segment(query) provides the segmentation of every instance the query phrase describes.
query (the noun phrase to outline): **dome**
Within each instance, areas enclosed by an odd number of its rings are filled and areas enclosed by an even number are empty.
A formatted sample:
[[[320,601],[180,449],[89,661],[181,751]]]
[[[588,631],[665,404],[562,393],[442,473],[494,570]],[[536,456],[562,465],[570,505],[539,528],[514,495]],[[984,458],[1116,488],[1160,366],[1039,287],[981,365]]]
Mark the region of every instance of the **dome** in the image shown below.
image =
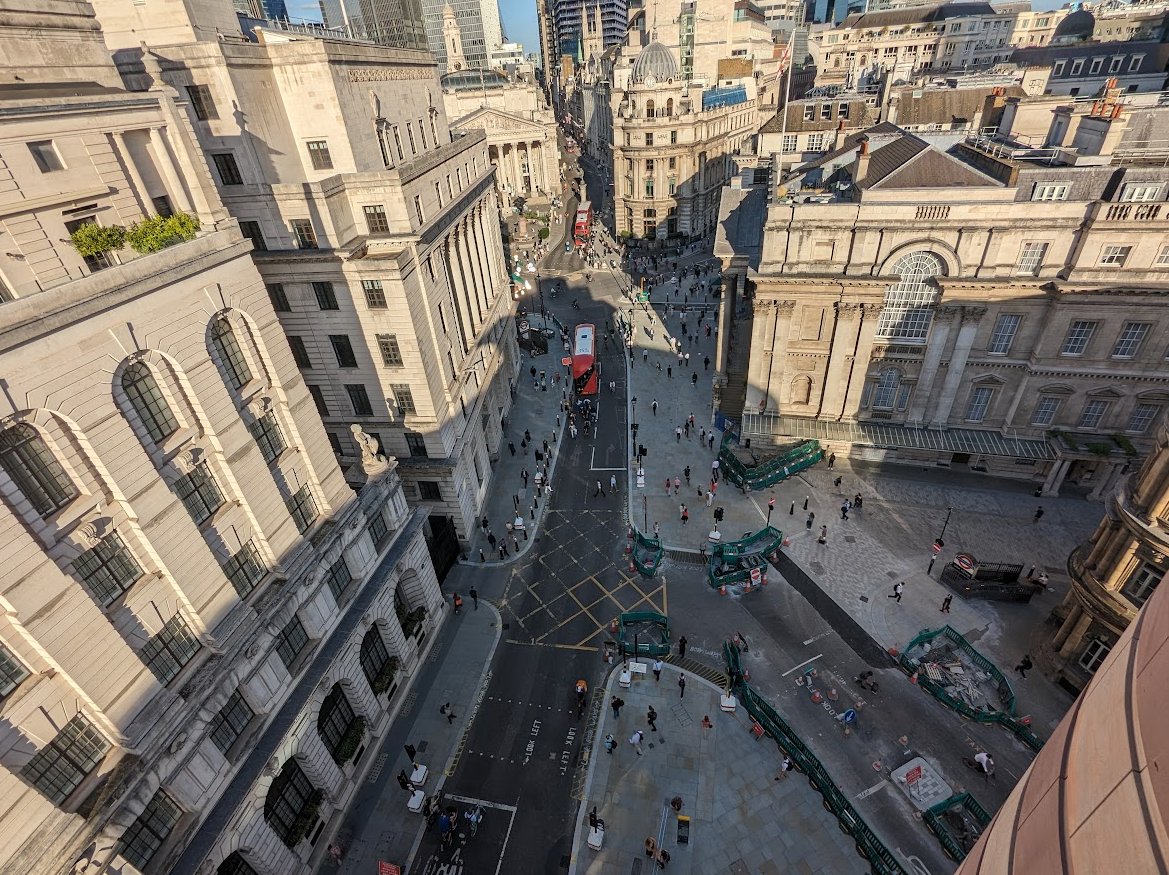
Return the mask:
[[[508,84],[508,79],[504,74],[496,70],[484,68],[471,68],[444,74],[440,79],[442,90],[447,91],[464,91],[473,90],[477,91],[490,88],[500,88]]]
[[[1092,37],[1095,25],[1095,18],[1092,13],[1082,8],[1078,8],[1067,15],[1057,26],[1052,37],[1052,42],[1064,43],[1085,41]]]
[[[671,51],[665,46],[659,42],[655,41],[646,46],[639,54],[632,68],[632,81],[636,84],[650,80],[661,83],[677,78],[679,74],[679,69]]]

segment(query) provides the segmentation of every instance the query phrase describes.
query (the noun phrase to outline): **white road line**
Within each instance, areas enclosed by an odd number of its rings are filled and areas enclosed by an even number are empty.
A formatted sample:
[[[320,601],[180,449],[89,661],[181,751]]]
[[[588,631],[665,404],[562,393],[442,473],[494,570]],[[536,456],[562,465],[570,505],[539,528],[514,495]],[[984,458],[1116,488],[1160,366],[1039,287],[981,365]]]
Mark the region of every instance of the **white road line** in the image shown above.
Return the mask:
[[[856,800],[862,800],[872,795],[887,786],[887,782],[883,781],[867,789],[856,796]]]
[[[517,811],[516,806],[492,802],[486,800],[470,797],[465,797],[454,794],[444,794],[443,798],[470,805],[477,804],[486,808],[490,808],[515,812]]]
[[[812,662],[824,655],[821,653],[807,660],[798,664],[782,674],[781,677],[785,677],[802,667]]]
[[[832,634],[832,630],[828,630],[810,638],[802,642],[804,646],[829,636]]]

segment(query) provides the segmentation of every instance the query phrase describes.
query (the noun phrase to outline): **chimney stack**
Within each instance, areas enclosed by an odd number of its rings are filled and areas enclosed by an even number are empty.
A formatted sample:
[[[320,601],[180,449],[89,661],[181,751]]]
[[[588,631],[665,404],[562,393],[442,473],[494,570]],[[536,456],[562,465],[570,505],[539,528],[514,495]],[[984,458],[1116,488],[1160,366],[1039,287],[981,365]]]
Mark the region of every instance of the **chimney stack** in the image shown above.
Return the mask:
[[[859,140],[859,147],[855,173],[854,176],[854,183],[858,184],[866,177],[869,165],[870,156],[869,151],[869,140],[868,136],[862,134]]]
[[[845,119],[839,119],[838,122],[833,141],[832,150],[835,151],[842,147],[845,137],[844,133],[845,123]]]

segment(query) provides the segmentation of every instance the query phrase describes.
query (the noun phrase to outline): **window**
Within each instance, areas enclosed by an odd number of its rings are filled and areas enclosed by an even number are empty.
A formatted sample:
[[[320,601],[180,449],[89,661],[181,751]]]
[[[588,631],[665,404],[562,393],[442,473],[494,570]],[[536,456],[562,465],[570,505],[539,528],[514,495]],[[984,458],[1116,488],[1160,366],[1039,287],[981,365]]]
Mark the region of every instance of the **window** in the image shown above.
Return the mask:
[[[320,803],[320,794],[294,759],[289,759],[271,784],[265,799],[264,818],[285,844],[293,845],[304,836],[294,833],[294,827],[298,829],[302,812]]]
[[[1085,61],[1082,57],[1077,59],[1073,59],[1070,74],[1072,77],[1081,75]]]
[[[1112,648],[1099,639],[1093,639],[1086,647],[1084,652],[1078,661],[1080,666],[1090,673],[1094,674],[1107,656]]]
[[[1108,265],[1123,266],[1131,252],[1132,247],[1124,245],[1112,245],[1103,247],[1099,263],[1101,265]]]
[[[877,336],[911,342],[924,343],[932,320],[933,307],[938,294],[933,278],[944,273],[944,264],[938,256],[924,251],[905,255],[895,264],[893,271],[900,279],[886,290],[883,309],[880,315],[876,332]]]
[[[412,154],[416,155],[418,150],[417,149],[412,124],[408,121],[406,124],[409,147]]]
[[[359,660],[364,674],[373,689],[375,681],[391,659],[377,625],[373,624],[364,636],[359,653]]]
[[[158,789],[140,816],[128,827],[119,840],[119,845],[122,856],[139,870],[144,870],[158,850],[165,842],[182,816],[182,811],[164,790]]]
[[[668,178],[668,194],[672,196],[676,193],[676,178],[672,176]]]
[[[216,875],[259,875],[243,858],[238,851],[230,854],[220,865],[216,870]]]
[[[1146,434],[1160,412],[1161,407],[1153,404],[1138,404],[1133,410],[1125,427],[1126,432],[1137,434]]]
[[[212,158],[222,185],[227,186],[243,185],[243,181],[234,154],[230,152],[224,153],[213,153]]]
[[[1063,75],[1066,65],[1066,60],[1059,60],[1054,64],[1052,75],[1053,78],[1058,77]]]
[[[1129,65],[1128,72],[1138,72],[1143,62],[1144,55],[1135,55],[1131,57]]]
[[[349,397],[355,416],[373,416],[372,408],[365,384],[346,384],[345,388]]]
[[[297,241],[297,245],[299,249],[311,250],[319,248],[317,238],[310,219],[293,219],[291,222],[292,229]]]
[[[342,756],[342,743],[357,718],[340,685],[335,683],[322,703],[318,715],[317,725],[319,736],[332,757],[340,765],[348,758]]]
[[[1109,401],[1097,399],[1093,399],[1086,402],[1081,413],[1078,423],[1078,428],[1096,428],[1101,421],[1109,407],[1110,403]]]
[[[165,195],[152,196],[152,203],[158,216],[167,217],[173,215],[173,209],[169,197]]]
[[[422,203],[421,196],[415,195],[413,199],[413,202],[416,215],[417,221],[420,226],[425,224],[425,216]]]
[[[185,665],[189,663],[200,648],[200,644],[183,617],[176,613],[160,630],[146,642],[141,651],[141,657],[147,666],[163,684],[167,684],[177,676]]]
[[[224,505],[224,498],[206,462],[201,462],[191,472],[175,481],[174,490],[186,508],[195,523],[200,525],[212,517],[217,510]]]
[[[144,362],[135,362],[126,368],[121,379],[121,384],[131,404],[151,439],[156,443],[160,443],[178,430],[178,423],[150,368]]]
[[[1112,74],[1119,72],[1123,62],[1123,57],[1118,56],[1110,59],[1109,68],[1109,73]]]
[[[1127,597],[1137,607],[1143,606],[1164,576],[1165,571],[1150,563],[1144,563],[1135,570],[1121,589],[1121,593]]]
[[[197,120],[204,121],[218,119],[218,113],[209,86],[203,85],[187,85],[185,89],[192,109]]]
[[[343,334],[339,335],[329,335],[329,339],[334,352],[338,367],[343,368],[356,368],[357,364],[354,351],[348,335]]]
[[[670,133],[670,141],[670,145],[677,144],[677,130],[671,130]]]
[[[654,195],[654,179],[648,176],[645,180],[645,196],[651,199]]]
[[[418,481],[418,487],[420,499],[430,501],[441,501],[442,499],[440,488],[438,483],[433,481]]]
[[[1022,247],[1016,267],[1016,274],[1020,275],[1035,276],[1039,274],[1044,257],[1048,248],[1048,244],[1044,242],[1025,242]]]
[[[839,119],[847,120],[849,117],[849,113],[850,107],[848,103],[839,103],[837,110]]]
[[[406,384],[391,384],[390,388],[396,401],[399,414],[404,416],[408,414],[414,414],[417,412],[410,387]]]
[[[63,170],[65,166],[51,140],[34,141],[27,144],[36,165],[42,173],[48,173]]]
[[[381,545],[388,534],[388,527],[383,516],[380,512],[376,512],[369,520],[369,531],[371,538],[376,546]]]
[[[383,205],[366,205],[363,209],[368,229],[368,233],[372,235],[389,233],[390,229],[387,215]]]
[[[1055,396],[1045,395],[1040,397],[1037,403],[1031,419],[1031,424],[1037,426],[1050,426],[1053,422],[1058,411],[1062,403],[1062,398]]]
[[[282,283],[274,283],[266,285],[269,297],[275,312],[290,312],[291,308]]]
[[[331,592],[338,600],[352,582],[353,578],[343,556],[330,566],[326,576],[326,582]]]
[[[324,281],[318,281],[311,284],[320,310],[340,310],[332,282]]]
[[[60,807],[69,796],[101,762],[110,747],[109,743],[83,715],[77,713],[57,734],[51,741],[40,749],[21,770],[23,777],[52,802]]]
[[[1016,314],[1001,314],[996,320],[987,349],[988,354],[1001,355],[1008,354],[1019,325],[1021,321],[1021,316]]]
[[[225,576],[229,579],[240,598],[244,598],[253,591],[268,570],[253,541],[249,540],[222,565]]]
[[[323,417],[328,417],[330,414],[321,386],[312,384],[306,384],[317,410],[318,414]]]
[[[307,148],[311,163],[314,170],[328,170],[333,169],[333,164],[327,142],[323,140],[317,141],[310,141],[306,143]]]
[[[1068,199],[1069,186],[1065,184],[1037,184],[1033,191],[1032,201],[1064,201]]]
[[[396,367],[402,367],[404,363],[396,335],[390,334],[378,334],[376,337],[379,349],[385,366]]]
[[[427,458],[428,454],[424,436],[415,432],[405,432],[406,440],[411,457]]]
[[[94,597],[106,608],[143,576],[143,571],[128,549],[118,533],[115,530],[73,561],[73,571],[85,584]]]
[[[0,432],[0,465],[35,511],[44,519],[68,504],[76,497],[77,492],[63,467],[36,429],[27,423],[18,423]]]
[[[298,529],[301,534],[307,531],[312,525],[316,518],[318,513],[316,505],[307,485],[300,488],[293,496],[286,500],[286,506]]]
[[[1091,60],[1089,71],[1089,75],[1096,75],[1100,73],[1103,65],[1103,58],[1098,57]]]
[[[901,378],[900,372],[896,369],[890,368],[881,372],[874,388],[872,405],[876,409],[890,410],[894,408],[896,401]]]
[[[1132,184],[1125,186],[1121,196],[1121,201],[1132,202],[1146,202],[1159,200],[1162,186],[1159,184]]]
[[[383,309],[387,308],[387,302],[382,284],[380,280],[363,280],[362,285],[367,305],[370,309]]]
[[[1095,321],[1076,320],[1071,323],[1060,352],[1063,356],[1075,356],[1082,355],[1091,339],[1097,326]]]
[[[303,338],[295,335],[288,335],[287,337],[294,360],[298,367],[304,369],[312,369],[312,363]]]
[[[249,424],[249,430],[260,449],[263,457],[268,464],[272,463],[287,447],[274,412],[270,411]]]
[[[244,698],[240,690],[236,689],[210,723],[210,737],[218,749],[226,756],[231,748],[244,733],[256,714]]]
[[[832,116],[832,105],[827,103],[820,106],[820,116],[821,120],[831,120]]]
[[[425,133],[425,127],[423,123],[422,119],[419,119],[417,124],[418,124],[419,135],[421,139],[423,146],[424,150],[428,148],[427,139]]]
[[[985,418],[995,390],[988,387],[974,387],[969,397],[964,420],[971,422],[982,422]]]
[[[298,617],[294,616],[281,630],[276,639],[276,652],[287,669],[291,670],[297,659],[309,642],[307,633]]]
[[[263,236],[261,225],[258,221],[248,220],[241,220],[239,223],[240,230],[243,236],[251,241],[255,251],[267,251],[266,241]]]
[[[653,137],[653,133],[645,133],[645,146],[654,146]]]
[[[783,153],[794,152],[797,150],[797,136],[793,134],[787,134],[782,136],[781,146],[781,150]]]
[[[0,700],[12,693],[24,679],[28,678],[30,674],[23,664],[19,661],[4,647],[0,645]],[[382,527],[386,526],[383,520]]]
[[[404,153],[402,140],[400,136],[399,126],[395,125],[392,128],[392,133],[395,144],[398,160],[400,161],[404,160]]]
[[[110,267],[116,263],[111,251],[90,253],[82,256],[83,261],[92,274]],[[70,234],[75,233],[78,229],[87,224],[97,224],[93,216],[82,219],[65,222],[65,229]]]
[[[211,331],[211,339],[221,365],[227,373],[232,388],[239,390],[252,381],[253,376],[243,351],[236,337],[230,321],[225,317],[219,317],[214,321]]]
[[[1112,353],[1112,358],[1128,359],[1136,357],[1140,350],[1151,326],[1149,323],[1137,322],[1126,322],[1123,327],[1118,337]]]

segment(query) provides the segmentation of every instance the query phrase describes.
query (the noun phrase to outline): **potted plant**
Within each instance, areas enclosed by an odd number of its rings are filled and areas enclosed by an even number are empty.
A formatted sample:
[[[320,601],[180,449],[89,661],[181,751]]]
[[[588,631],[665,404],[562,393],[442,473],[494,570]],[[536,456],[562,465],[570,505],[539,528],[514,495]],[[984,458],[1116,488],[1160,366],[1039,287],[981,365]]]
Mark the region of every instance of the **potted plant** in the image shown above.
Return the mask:
[[[126,229],[119,225],[103,225],[90,221],[79,226],[70,234],[70,242],[83,258],[99,257],[123,247],[126,239]]]
[[[189,214],[180,212],[167,216],[156,216],[148,218],[134,224],[125,235],[126,240],[134,251],[144,254],[156,252],[173,245],[191,240],[195,237],[201,226],[199,219]]]

